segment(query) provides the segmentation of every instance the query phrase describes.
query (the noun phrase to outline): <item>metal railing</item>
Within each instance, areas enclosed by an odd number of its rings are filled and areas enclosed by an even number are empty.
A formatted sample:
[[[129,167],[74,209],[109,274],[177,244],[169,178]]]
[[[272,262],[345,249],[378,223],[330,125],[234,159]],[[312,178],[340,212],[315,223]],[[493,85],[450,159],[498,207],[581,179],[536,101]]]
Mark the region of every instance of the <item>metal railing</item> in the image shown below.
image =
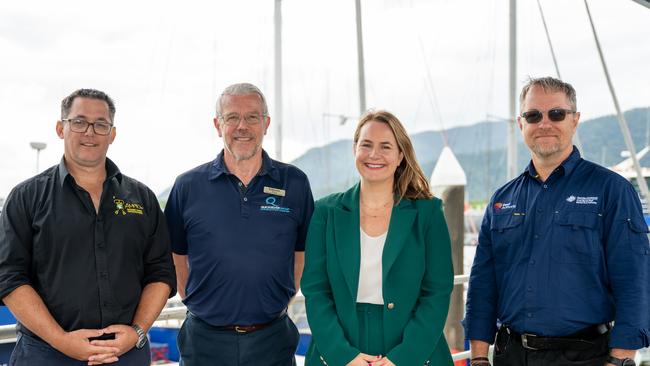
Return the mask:
[[[174,326],[179,325],[185,318],[187,309],[177,297],[169,300],[167,304],[158,317],[154,326]],[[289,315],[293,320],[297,322],[297,317],[304,316],[304,311],[301,311],[300,308],[304,309],[304,298],[300,292],[294,298],[292,302],[289,306]],[[16,341],[16,324],[4,325],[0,327],[0,344],[7,343],[12,343]],[[454,276],[454,285],[462,285],[469,281],[469,274]],[[463,351],[452,355],[454,361],[467,359],[471,356],[469,351]],[[309,328],[303,327],[299,327],[300,333],[309,334]]]

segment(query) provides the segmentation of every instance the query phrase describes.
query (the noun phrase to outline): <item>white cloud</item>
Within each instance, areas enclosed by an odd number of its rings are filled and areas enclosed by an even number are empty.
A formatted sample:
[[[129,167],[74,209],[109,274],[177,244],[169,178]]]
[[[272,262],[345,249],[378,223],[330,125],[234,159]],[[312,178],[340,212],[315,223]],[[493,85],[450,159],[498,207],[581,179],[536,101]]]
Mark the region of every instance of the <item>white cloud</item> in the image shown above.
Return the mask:
[[[12,186],[34,174],[36,153],[28,147],[30,141],[45,141],[49,146],[41,155],[41,169],[59,162],[63,145],[54,132],[61,98],[80,87],[93,87],[106,91],[116,100],[118,137],[108,153],[126,173],[161,191],[181,172],[215,157],[222,145],[212,125],[216,95],[228,84],[250,80],[266,92],[273,117],[275,105],[273,70],[273,0],[189,2],[151,1],[97,3],[78,0],[58,2],[32,0],[0,3],[0,111],[0,196],[6,196]],[[368,106],[392,109],[412,132],[475,122],[490,115],[507,115],[507,49],[508,34],[507,1],[394,1],[362,1]],[[336,118],[323,117],[325,113],[358,115],[356,39],[353,2],[342,0],[320,1],[284,0],[283,5],[283,123],[285,160],[290,160],[309,147],[352,136],[354,120],[340,126]],[[650,105],[650,43],[650,11],[632,1],[590,0],[591,8],[622,108]],[[563,77],[575,85],[584,119],[614,112],[581,1],[542,1]],[[527,75],[555,74],[535,1],[519,2],[518,80],[522,83]],[[274,153],[274,132],[272,127],[265,141],[267,151]],[[433,102],[427,72],[431,79],[437,102]]]

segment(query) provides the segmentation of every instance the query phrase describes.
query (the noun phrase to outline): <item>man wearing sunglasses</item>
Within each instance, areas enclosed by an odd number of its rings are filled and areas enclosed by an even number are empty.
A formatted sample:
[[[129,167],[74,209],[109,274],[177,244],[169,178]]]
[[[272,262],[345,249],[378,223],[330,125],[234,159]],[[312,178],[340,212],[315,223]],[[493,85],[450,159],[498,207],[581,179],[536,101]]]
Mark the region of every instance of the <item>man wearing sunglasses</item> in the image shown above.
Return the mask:
[[[9,365],[96,365],[110,363],[116,365],[143,366],[151,364],[146,333],[170,296],[175,293],[175,278],[166,223],[154,193],[141,183],[122,174],[114,163],[105,156],[116,135],[114,123],[115,106],[111,98],[100,90],[80,89],[65,98],[61,105],[61,119],[56,124],[56,132],[63,141],[64,153],[60,163],[15,187],[7,199],[0,221],[0,298],[18,320],[18,337]]]
[[[639,196],[629,182],[614,172],[583,159],[571,142],[580,118],[574,87],[560,80],[548,77],[529,80],[521,92],[519,126],[533,158],[522,174],[496,191],[486,209],[471,273],[464,321],[466,336],[471,342],[472,366],[489,365],[488,348],[494,342],[494,366],[517,365],[539,366],[558,365],[634,365],[635,350],[650,346],[650,249]]]

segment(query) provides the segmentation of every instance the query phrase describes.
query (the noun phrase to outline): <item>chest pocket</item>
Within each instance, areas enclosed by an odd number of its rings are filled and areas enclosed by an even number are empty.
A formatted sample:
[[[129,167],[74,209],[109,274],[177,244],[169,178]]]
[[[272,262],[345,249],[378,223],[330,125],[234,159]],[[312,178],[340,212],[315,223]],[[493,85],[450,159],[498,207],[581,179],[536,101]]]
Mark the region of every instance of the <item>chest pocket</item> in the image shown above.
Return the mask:
[[[511,263],[515,261],[517,251],[522,247],[524,215],[515,215],[509,212],[508,214],[493,215],[491,225],[491,233],[493,256],[496,263]]]
[[[599,230],[601,218],[597,212],[585,211],[562,211],[556,215],[556,225],[554,225],[554,232],[552,236],[553,240],[551,253],[551,257],[559,263],[586,264],[597,263],[599,256]]]

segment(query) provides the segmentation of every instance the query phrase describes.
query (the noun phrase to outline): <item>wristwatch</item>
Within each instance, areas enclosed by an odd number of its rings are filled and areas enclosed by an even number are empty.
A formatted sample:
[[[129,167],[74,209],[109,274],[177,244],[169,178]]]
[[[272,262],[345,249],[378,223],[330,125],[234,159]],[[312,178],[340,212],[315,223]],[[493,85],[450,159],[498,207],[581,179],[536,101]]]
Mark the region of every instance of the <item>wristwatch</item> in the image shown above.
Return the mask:
[[[142,349],[145,345],[148,339],[146,334],[142,328],[138,325],[134,323],[131,327],[134,329],[138,336],[137,343],[136,341],[135,347],[138,349]]]
[[[636,366],[636,364],[634,360],[629,358],[626,358],[622,359],[614,357],[610,355],[608,358],[607,362],[617,366]]]

